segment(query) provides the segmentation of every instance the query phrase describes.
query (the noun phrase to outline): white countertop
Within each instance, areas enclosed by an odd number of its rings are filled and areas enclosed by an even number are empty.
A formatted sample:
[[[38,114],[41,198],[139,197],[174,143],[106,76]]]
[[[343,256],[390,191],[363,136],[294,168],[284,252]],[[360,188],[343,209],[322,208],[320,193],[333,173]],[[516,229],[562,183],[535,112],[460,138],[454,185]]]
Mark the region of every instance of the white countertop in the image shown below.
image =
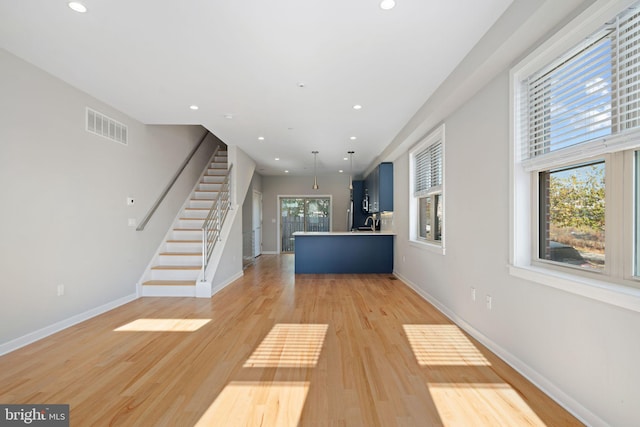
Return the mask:
[[[357,231],[349,232],[345,231],[339,232],[303,232],[299,231],[292,234],[295,236],[346,236],[369,235],[396,235],[396,232],[386,231]]]

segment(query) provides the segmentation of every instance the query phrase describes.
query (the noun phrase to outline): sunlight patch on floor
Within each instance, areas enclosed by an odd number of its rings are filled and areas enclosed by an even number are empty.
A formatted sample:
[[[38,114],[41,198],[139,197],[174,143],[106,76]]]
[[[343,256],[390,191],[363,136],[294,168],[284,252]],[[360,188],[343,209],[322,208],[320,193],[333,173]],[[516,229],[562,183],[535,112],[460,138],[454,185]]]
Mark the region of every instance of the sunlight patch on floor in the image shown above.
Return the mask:
[[[439,324],[415,325],[405,324],[403,327],[417,361],[422,366],[489,366],[492,365],[456,325]]]
[[[523,425],[530,426],[542,426],[546,425],[512,387],[505,383],[462,383],[458,382],[454,384],[428,384],[430,393],[434,404],[442,421],[443,425],[469,425],[469,420],[474,419],[473,426],[491,426],[502,425],[519,426]]]
[[[222,426],[298,426],[309,387],[309,382],[303,381],[250,382],[232,381],[224,389],[196,424],[196,427]]]
[[[242,367],[248,368],[289,367],[313,367],[317,364],[323,345],[328,326],[324,324],[276,324]]]
[[[192,332],[196,331],[212,320],[210,319],[138,319],[115,329],[113,331],[138,332]]]

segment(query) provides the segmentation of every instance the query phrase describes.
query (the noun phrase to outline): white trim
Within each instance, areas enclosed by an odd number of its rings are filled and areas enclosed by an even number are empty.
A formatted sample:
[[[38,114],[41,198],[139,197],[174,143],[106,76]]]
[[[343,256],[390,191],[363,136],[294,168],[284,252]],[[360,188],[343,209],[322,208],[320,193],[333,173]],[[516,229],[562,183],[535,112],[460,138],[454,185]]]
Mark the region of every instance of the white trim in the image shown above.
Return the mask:
[[[138,299],[138,295],[134,293],[76,315],[61,321],[55,323],[0,345],[0,356],[16,350],[58,332],[102,314],[135,300]]]
[[[409,246],[425,251],[441,255],[445,255],[445,248],[439,244],[433,243],[429,241],[413,240],[408,241]]]
[[[525,171],[530,172],[554,168],[561,164],[571,163],[577,161],[584,161],[584,159],[595,158],[601,157],[607,154],[640,148],[640,129],[634,129],[634,130],[610,136],[589,142],[574,145],[554,152],[524,160],[521,164]]]
[[[454,323],[494,353],[501,359],[557,403],[577,418],[584,424],[594,426],[608,426],[606,422],[559,388],[545,377],[511,353],[477,330],[454,312],[449,309],[434,297],[404,277],[395,270],[394,275],[400,279],[403,283],[413,290],[421,297],[432,305]]]
[[[640,289],[629,286],[618,285],[609,282],[581,277],[576,275],[534,266],[509,266],[509,273],[513,276],[557,289],[577,295],[637,312],[640,312]]]
[[[212,293],[211,296],[215,295],[217,293],[231,284],[244,276],[244,270],[242,270],[237,273],[229,278],[225,281],[219,284],[212,289]]]
[[[201,298],[211,298],[217,293],[235,281],[244,276],[244,270],[242,270],[237,273],[229,278],[213,287],[211,281],[207,282],[203,282],[199,281],[196,284],[196,297]]]

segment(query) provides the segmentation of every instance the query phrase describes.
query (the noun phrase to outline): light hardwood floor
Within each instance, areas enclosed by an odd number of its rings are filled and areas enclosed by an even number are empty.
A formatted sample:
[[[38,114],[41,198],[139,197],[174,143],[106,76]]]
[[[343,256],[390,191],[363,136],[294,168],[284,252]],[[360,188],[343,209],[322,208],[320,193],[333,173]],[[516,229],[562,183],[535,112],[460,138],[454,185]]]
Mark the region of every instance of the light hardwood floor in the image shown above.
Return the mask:
[[[176,298],[142,298],[0,358],[0,403],[70,403],[72,426],[402,426],[513,426],[534,425],[567,426],[581,423],[451,322],[404,284],[387,275],[294,275],[292,255],[264,255],[245,271],[245,276],[210,299]]]

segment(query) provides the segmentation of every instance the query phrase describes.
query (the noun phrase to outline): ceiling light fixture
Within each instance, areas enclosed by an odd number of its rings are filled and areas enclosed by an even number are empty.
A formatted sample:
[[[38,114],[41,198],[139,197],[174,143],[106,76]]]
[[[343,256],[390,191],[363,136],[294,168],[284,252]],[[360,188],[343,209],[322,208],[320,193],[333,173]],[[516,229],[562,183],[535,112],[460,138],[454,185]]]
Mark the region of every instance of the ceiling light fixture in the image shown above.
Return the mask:
[[[289,173],[289,170],[284,170],[284,173]]]
[[[225,114],[224,117],[226,119],[233,119],[233,115],[231,114]]]
[[[79,13],[83,13],[87,12],[87,9],[85,5],[79,2],[74,1],[68,3],[68,7],[75,11]]]
[[[259,136],[258,139],[258,140],[263,141],[265,138],[263,136]]]
[[[395,6],[396,5],[394,0],[382,0],[380,4],[380,8],[384,10],[390,10],[394,8]]]
[[[350,167],[349,186],[349,190],[353,190],[353,157],[354,151],[348,151],[348,152],[350,159]]]
[[[195,110],[194,111],[199,109],[200,108],[196,105],[192,105],[189,107],[191,110]]]
[[[351,135],[350,140],[355,140],[358,138],[356,136],[352,136]]]
[[[357,104],[353,106],[354,111],[355,110],[359,110],[362,109],[362,105]]]
[[[314,183],[312,187],[313,190],[318,190],[319,188],[318,184],[317,183],[317,154],[320,152],[316,151],[312,151],[312,152],[314,156]]]
[[[275,160],[278,161],[281,159],[278,157],[276,157]]]

